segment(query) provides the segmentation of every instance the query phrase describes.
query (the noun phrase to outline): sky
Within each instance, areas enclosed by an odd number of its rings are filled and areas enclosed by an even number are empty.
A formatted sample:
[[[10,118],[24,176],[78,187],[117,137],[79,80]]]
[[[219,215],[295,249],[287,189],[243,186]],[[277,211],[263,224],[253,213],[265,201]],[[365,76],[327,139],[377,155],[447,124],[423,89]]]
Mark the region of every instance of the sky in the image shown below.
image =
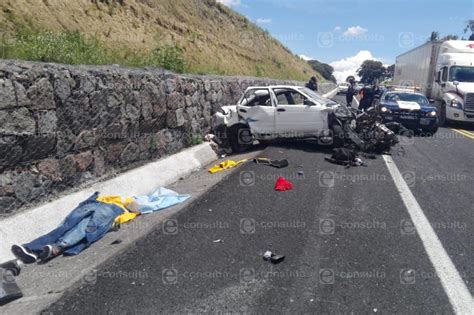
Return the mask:
[[[330,0],[217,0],[245,16],[271,34],[296,54],[305,59],[315,59],[332,65],[335,69],[334,74],[338,80],[344,80],[349,75],[353,75],[362,62],[367,59],[379,60],[386,65],[394,64],[396,56],[426,42],[432,31],[438,31],[441,36],[452,34],[469,38],[470,32],[463,33],[469,19],[474,19],[474,0]]]

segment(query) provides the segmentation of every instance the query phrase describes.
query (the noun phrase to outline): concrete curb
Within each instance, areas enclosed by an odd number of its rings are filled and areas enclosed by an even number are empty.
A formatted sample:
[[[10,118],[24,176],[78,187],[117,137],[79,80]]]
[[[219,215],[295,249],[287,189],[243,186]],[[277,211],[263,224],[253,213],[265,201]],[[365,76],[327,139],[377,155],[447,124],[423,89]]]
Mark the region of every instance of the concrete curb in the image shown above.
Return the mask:
[[[26,211],[0,221],[0,262],[6,261],[14,258],[10,251],[11,244],[21,244],[34,239],[52,230],[82,201],[96,191],[106,195],[115,195],[130,196],[147,194],[157,187],[168,185],[200,168],[209,164],[218,158],[208,142],[187,149],[168,157],[121,174],[117,177],[103,182],[98,182],[83,190],[68,195],[54,201]]]
[[[52,230],[82,201],[96,191],[106,195],[119,195],[126,196],[141,195],[149,193],[155,188],[168,185],[204,166],[216,160],[217,156],[208,142],[188,149],[174,155],[121,174],[117,177],[103,182],[98,182],[83,190],[67,195],[49,203],[22,212],[18,214],[0,221],[0,237],[2,241],[0,245],[0,263],[14,258],[10,251],[11,245],[25,243],[38,237]],[[334,97],[337,92],[337,88],[323,95],[328,98]]]

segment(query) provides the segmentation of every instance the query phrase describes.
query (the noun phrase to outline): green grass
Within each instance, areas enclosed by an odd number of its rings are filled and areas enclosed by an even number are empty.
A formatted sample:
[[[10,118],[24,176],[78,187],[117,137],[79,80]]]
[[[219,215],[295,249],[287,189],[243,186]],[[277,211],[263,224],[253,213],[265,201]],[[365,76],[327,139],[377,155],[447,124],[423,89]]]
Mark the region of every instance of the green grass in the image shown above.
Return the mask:
[[[112,50],[108,48],[96,38],[91,36],[86,36],[78,32],[32,31],[28,29],[23,29],[7,40],[3,40],[0,44],[0,57],[3,59],[17,59],[34,61],[51,62],[67,64],[86,64],[97,65],[118,64],[133,67],[141,67],[150,66],[162,68],[177,72],[185,72],[188,67],[182,50],[180,47],[167,44],[156,43],[156,47],[149,53],[135,52],[127,48]]]

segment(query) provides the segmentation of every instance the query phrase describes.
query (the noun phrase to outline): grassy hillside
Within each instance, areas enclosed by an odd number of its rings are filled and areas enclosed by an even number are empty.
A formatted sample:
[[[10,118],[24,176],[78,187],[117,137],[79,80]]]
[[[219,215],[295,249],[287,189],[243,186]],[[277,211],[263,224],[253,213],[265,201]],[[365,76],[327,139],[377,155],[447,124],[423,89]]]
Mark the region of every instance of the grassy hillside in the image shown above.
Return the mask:
[[[239,14],[213,0],[1,0],[0,5],[0,29],[5,32],[0,49],[0,57],[75,63],[90,63],[97,64],[116,63],[133,66],[155,65],[185,72],[261,76],[285,79],[305,80],[315,72],[308,64],[297,57],[266,32]]]

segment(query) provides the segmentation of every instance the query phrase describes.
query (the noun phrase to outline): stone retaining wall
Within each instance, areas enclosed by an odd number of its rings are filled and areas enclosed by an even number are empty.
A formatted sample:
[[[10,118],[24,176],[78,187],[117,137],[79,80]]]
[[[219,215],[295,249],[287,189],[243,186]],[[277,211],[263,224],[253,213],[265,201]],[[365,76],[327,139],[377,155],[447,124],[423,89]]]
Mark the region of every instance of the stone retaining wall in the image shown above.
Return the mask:
[[[272,80],[263,78],[180,75],[156,69],[134,69],[111,66],[104,67],[78,66],[12,61],[0,61],[0,216],[8,215],[20,209],[55,197],[57,194],[179,151],[199,142],[202,137],[211,130],[210,121],[217,108],[224,105],[235,104],[246,87],[253,85],[288,84],[302,84],[301,82]],[[333,88],[332,83],[321,87],[325,92]]]

